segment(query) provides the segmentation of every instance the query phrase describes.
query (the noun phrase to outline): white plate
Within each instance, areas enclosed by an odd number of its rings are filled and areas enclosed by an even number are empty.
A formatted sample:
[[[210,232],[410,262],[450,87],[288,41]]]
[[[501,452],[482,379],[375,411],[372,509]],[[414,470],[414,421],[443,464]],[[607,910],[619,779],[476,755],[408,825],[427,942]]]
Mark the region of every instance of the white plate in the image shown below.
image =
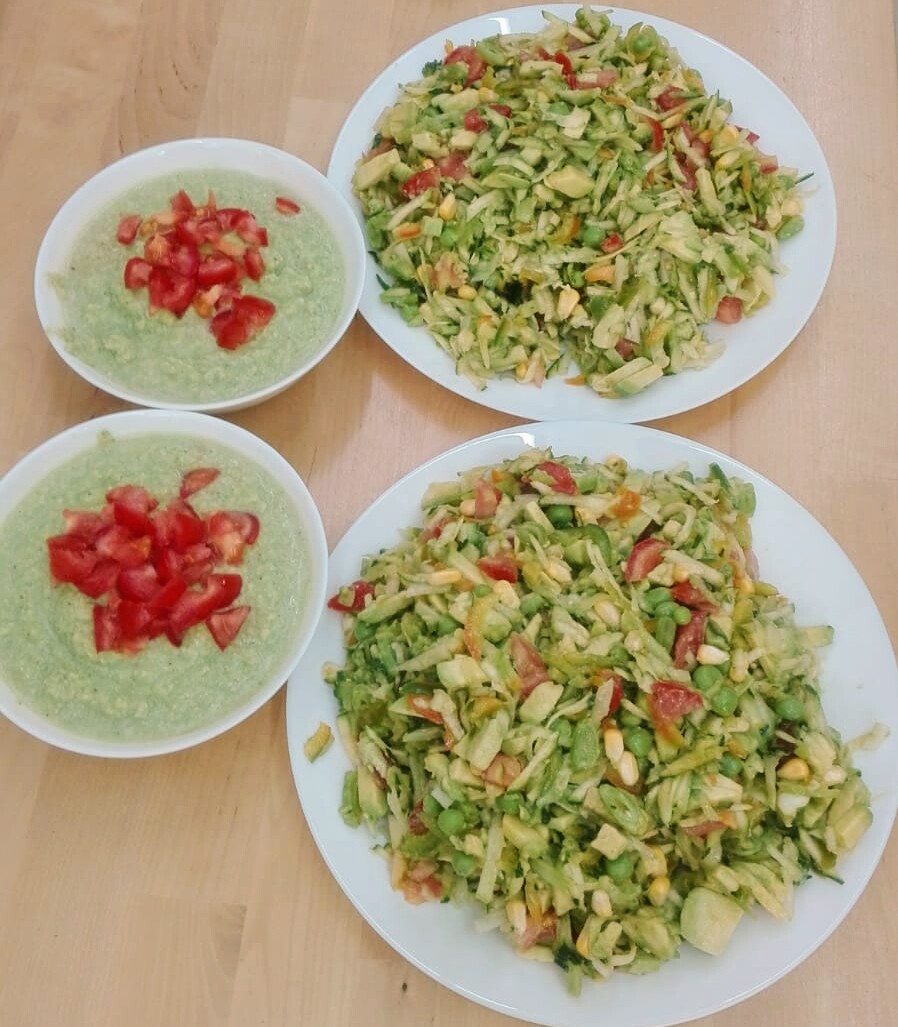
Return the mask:
[[[211,739],[248,718],[278,691],[301,657],[315,630],[324,601],[327,566],[327,541],[315,502],[299,475],[281,455],[254,434],[223,419],[190,412],[154,410],[135,410],[108,415],[78,424],[51,438],[29,453],[0,479],[0,531],[4,520],[37,485],[78,454],[96,447],[98,434],[105,430],[122,439],[151,433],[208,439],[232,449],[246,460],[264,469],[284,492],[296,514],[302,533],[306,561],[305,588],[306,597],[292,643],[281,662],[257,691],[248,697],[241,705],[208,724],[188,732],[148,741],[120,741],[97,739],[58,726],[20,700],[0,675],[0,713],[36,738],[69,751],[91,756],[137,758],[165,754],[185,749]]]
[[[839,924],[860,895],[884,850],[898,803],[898,669],[884,625],[863,582],[839,546],[797,501],[754,471],[706,447],[653,429],[624,425],[558,422],[509,429],[466,443],[426,463],[391,488],[361,516],[336,547],[330,562],[328,594],[357,577],[362,556],[398,542],[400,528],[421,522],[420,499],[429,482],[453,479],[458,472],[515,456],[527,445],[552,446],[556,454],[603,458],[616,452],[638,467],[658,470],[686,460],[694,472],[706,473],[709,461],[717,461],[726,472],[752,482],[757,492],[754,547],[763,575],[794,599],[800,624],[834,624],[836,641],[825,653],[822,679],[824,707],[831,723],[849,740],[881,721],[891,728],[891,736],[873,753],[860,752],[856,760],[873,795],[874,825],[840,866],[843,886],[815,877],[797,890],[795,919],[782,924],[762,913],[745,918],[725,955],[715,960],[684,945],[680,958],[645,978],[617,974],[606,983],[585,982],[579,1000],[567,994],[562,973],[553,965],[523,962],[497,934],[477,935],[472,931],[473,909],[436,904],[412,907],[390,888],[386,864],[370,851],[371,835],[345,826],[338,812],[343,774],[350,766],[339,743],[313,764],[304,759],[302,744],[322,720],[333,725],[337,704],[320,674],[324,661],[344,662],[340,617],[325,614],[314,639],[288,684],[287,727],[292,767],[303,810],[318,847],[337,882],[360,913],[395,950],[434,979],[466,997],[504,1013],[540,1024],[577,1027],[590,1023],[629,1027],[660,1027],[711,1014],[766,987],[805,959]]]
[[[166,142],[128,155],[103,169],[74,192],[57,213],[46,232],[37,257],[34,279],[35,306],[44,332],[60,358],[89,383],[131,403],[154,408],[224,413],[255,405],[283,391],[318,364],[342,338],[358,308],[365,256],[363,238],[349,205],[320,172],[293,155],[256,141],[228,138],[197,138]],[[182,170],[213,169],[243,172],[282,185],[289,195],[295,195],[321,215],[335,237],[343,264],[344,284],[339,314],[331,332],[310,355],[279,380],[251,392],[205,402],[167,401],[146,392],[133,391],[68,352],[62,332],[65,322],[63,304],[49,277],[64,273],[71,250],[85,227],[111,200],[144,182]]]
[[[454,363],[422,327],[408,327],[396,310],[381,302],[375,262],[369,254],[360,311],[375,331],[403,358],[433,380],[464,397],[497,410],[529,419],[550,420],[576,417],[623,422],[647,421],[680,413],[719,398],[759,373],[784,350],[804,326],[819,300],[830,271],[836,240],[836,203],[831,177],[821,148],[801,114],[780,89],[749,62],[720,43],[674,22],[630,10],[610,9],[611,20],[626,27],[640,20],[652,24],[679,52],[684,61],[701,73],[707,90],[718,90],[733,103],[733,120],[758,132],[765,151],[777,154],[781,164],[813,173],[804,231],[783,245],[782,256],[790,272],[778,280],[778,296],[766,309],[732,327],[713,322],[705,328],[711,338],[725,340],[725,352],[711,367],[663,378],[639,395],[615,400],[601,398],[587,388],[567,386],[561,378],[550,379],[539,389],[506,379],[491,380],[483,391],[455,372]],[[470,19],[437,33],[408,50],[379,75],[354,106],[337,138],[327,175],[352,205],[363,225],[360,207],[351,190],[351,177],[357,159],[370,147],[375,123],[384,108],[397,101],[399,84],[420,78],[423,63],[444,56],[443,44],[448,38],[458,45],[499,33],[535,31],[544,24],[539,11],[545,9],[572,20],[578,4],[551,4],[510,9]]]

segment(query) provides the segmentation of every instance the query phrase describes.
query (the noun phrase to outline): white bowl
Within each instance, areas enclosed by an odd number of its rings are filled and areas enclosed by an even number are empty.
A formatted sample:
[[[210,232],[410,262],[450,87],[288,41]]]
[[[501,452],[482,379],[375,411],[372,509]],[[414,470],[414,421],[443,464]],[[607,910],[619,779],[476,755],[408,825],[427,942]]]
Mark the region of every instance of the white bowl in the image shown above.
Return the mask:
[[[365,275],[365,246],[357,220],[345,199],[323,175],[297,157],[268,145],[240,139],[211,138],[178,140],[148,148],[125,157],[103,169],[79,188],[58,211],[43,239],[36,261],[34,287],[36,310],[45,333],[59,356],[79,375],[93,385],[130,403],[164,409],[215,412],[233,411],[257,404],[289,387],[324,358],[343,336],[357,310]],[[147,393],[131,391],[68,352],[59,330],[66,323],[62,304],[49,276],[64,272],[69,254],[83,229],[115,197],[146,181],[182,170],[198,170],[210,168],[242,172],[279,183],[288,192],[309,204],[325,220],[337,242],[344,268],[344,286],[340,313],[331,333],[310,357],[283,378],[255,391],[227,399],[198,403],[166,401]]]
[[[318,510],[305,484],[290,464],[265,442],[249,432],[226,421],[197,413],[147,410],[118,413],[81,423],[50,439],[24,457],[0,482],[0,532],[6,519],[31,490],[61,465],[96,444],[98,432],[105,430],[121,438],[151,433],[179,435],[211,440],[228,447],[269,473],[283,490],[295,510],[307,544],[306,599],[290,649],[268,681],[242,705],[205,726],[185,733],[157,740],[128,742],[97,740],[57,726],[20,701],[0,675],[0,713],[34,737],[61,748],[86,755],[110,757],[143,757],[179,751],[212,738],[245,720],[275,694],[298,663],[314,633],[324,605],[328,554],[326,539]]]

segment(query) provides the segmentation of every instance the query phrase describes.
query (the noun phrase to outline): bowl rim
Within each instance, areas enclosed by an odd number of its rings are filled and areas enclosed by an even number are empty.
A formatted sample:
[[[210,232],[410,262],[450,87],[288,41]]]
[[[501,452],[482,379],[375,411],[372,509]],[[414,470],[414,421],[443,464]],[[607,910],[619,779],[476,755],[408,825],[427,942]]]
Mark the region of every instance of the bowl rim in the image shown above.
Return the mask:
[[[294,154],[269,144],[238,137],[186,137],[158,143],[122,156],[86,179],[71,193],[55,213],[44,234],[36,257],[33,281],[34,304],[42,331],[59,357],[72,370],[91,385],[132,404],[155,409],[212,413],[232,411],[257,404],[287,389],[321,362],[345,335],[359,308],[365,273],[365,244],[358,221],[348,202],[322,172]],[[57,237],[69,224],[81,232],[93,216],[115,196],[113,192],[84,214],[85,191],[122,173],[122,169],[170,156],[175,158],[171,171],[178,171],[177,156],[182,153],[210,151],[210,165],[261,177],[265,175],[229,165],[229,158],[214,160],[219,148],[251,151],[292,163],[298,174],[315,183],[328,197],[328,204],[315,207],[340,243],[343,259],[350,253],[354,267],[344,266],[345,283],[339,317],[322,345],[296,369],[274,382],[255,390],[228,398],[193,403],[165,400],[124,387],[68,352],[61,336],[50,324],[48,275],[59,252]],[[330,213],[338,210],[342,227],[337,231]],[[144,182],[170,172],[165,171],[145,176]],[[139,179],[123,189],[133,188]]]
[[[209,439],[230,448],[267,472],[287,495],[307,542],[307,569],[308,593],[291,646],[273,675],[240,705],[207,725],[183,733],[146,741],[121,741],[98,739],[56,725],[18,697],[0,673],[0,713],[24,732],[43,742],[80,755],[114,758],[139,758],[175,753],[215,738],[244,721],[266,704],[280,689],[294,671],[316,631],[323,610],[327,585],[328,546],[319,510],[302,477],[280,453],[258,436],[233,423],[198,412],[144,409],[119,412],[80,422],[49,438],[24,456],[0,478],[0,532],[8,515],[40,483],[73,458],[94,446],[97,434],[105,429],[122,438],[157,433]]]

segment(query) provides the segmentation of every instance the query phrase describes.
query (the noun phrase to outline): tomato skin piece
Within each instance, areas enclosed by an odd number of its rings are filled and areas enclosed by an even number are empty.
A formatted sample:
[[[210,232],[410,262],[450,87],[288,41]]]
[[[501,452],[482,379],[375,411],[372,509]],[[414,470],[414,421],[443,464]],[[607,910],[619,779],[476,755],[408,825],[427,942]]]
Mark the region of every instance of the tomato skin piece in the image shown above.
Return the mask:
[[[719,302],[715,318],[717,321],[728,324],[738,323],[741,319],[743,314],[743,307],[742,300],[736,297],[730,296],[725,296]]]
[[[400,187],[399,191],[405,197],[410,199],[422,194],[432,188],[436,188],[439,184],[441,176],[440,167],[434,166],[422,170],[410,176]]]
[[[683,102],[682,97],[682,91],[676,87],[672,86],[668,86],[660,93],[656,99],[656,103],[661,110],[667,112],[678,106]]]
[[[239,268],[236,261],[229,257],[221,255],[206,256],[199,264],[196,274],[198,288],[205,290],[215,285],[232,281],[238,276]]]
[[[651,150],[655,153],[659,153],[663,149],[665,136],[663,128],[659,121],[652,118],[646,117],[645,120],[651,128],[652,132]]]
[[[193,469],[183,474],[179,492],[180,497],[185,500],[197,492],[207,487],[220,476],[220,471],[216,468],[208,468],[204,467]]]
[[[300,205],[294,201],[286,197],[280,196],[275,197],[275,206],[279,213],[288,216],[293,216],[300,213]]]
[[[683,669],[687,666],[687,660],[690,655],[694,656],[703,641],[708,614],[704,611],[694,609],[689,623],[678,627],[676,633],[673,646],[673,658],[674,668]]]
[[[689,582],[680,582],[671,587],[671,596],[674,601],[683,606],[708,613],[716,613],[719,607],[701,591]]]
[[[118,225],[116,236],[117,240],[120,244],[127,245],[132,244],[137,236],[142,220],[141,215],[126,215],[121,218]]]
[[[502,495],[500,491],[481,477],[475,484],[475,501],[474,517],[478,519],[488,518],[495,514]]]
[[[728,825],[722,821],[718,820],[709,820],[698,824],[687,826],[680,826],[680,829],[692,837],[703,838],[714,832],[727,829]]]
[[[461,181],[468,176],[469,172],[466,164],[464,154],[458,152],[454,152],[439,161],[438,168],[440,174],[455,181]]]
[[[147,287],[152,269],[152,265],[142,258],[136,257],[132,257],[127,262],[123,274],[123,279],[125,287],[131,290],[135,290]]]
[[[504,117],[510,119],[513,115],[513,111],[511,107],[507,105],[499,103],[490,103],[489,107]]]
[[[339,592],[328,600],[327,605],[329,609],[344,613],[359,613],[365,608],[365,597],[374,595],[375,589],[373,584],[358,579],[349,586],[355,591],[352,601],[349,605],[341,604]]]
[[[624,572],[625,580],[630,583],[642,580],[656,567],[662,562],[662,554],[671,546],[665,541],[654,538],[645,538],[635,544],[628,557]]]
[[[209,615],[205,623],[217,646],[223,651],[233,642],[250,612],[251,608],[247,606],[241,606],[215,612]]]
[[[601,248],[605,254],[609,254],[617,251],[623,247],[624,242],[621,236],[617,233],[610,233],[601,244]]]
[[[407,698],[408,707],[417,715],[435,724],[444,724],[444,719],[442,714],[432,708],[429,701],[426,696],[415,694],[410,694]]]
[[[248,247],[244,255],[244,263],[248,276],[254,281],[259,281],[265,270],[265,262],[259,250],[255,247]]]
[[[521,634],[513,634],[510,639],[510,653],[513,665],[521,681],[521,696],[526,697],[542,682],[549,680],[549,675],[544,662],[538,651],[526,636]]]
[[[663,731],[673,722],[678,720],[688,713],[705,705],[700,693],[677,682],[666,680],[660,680],[653,683],[648,702],[650,715],[656,728]]]
[[[554,491],[561,494],[576,495],[579,491],[575,481],[569,469],[563,464],[553,461],[546,461],[538,465],[537,469],[542,471],[552,479]]]
[[[623,682],[619,675],[613,673],[607,680],[611,680],[613,685],[612,693],[609,706],[608,716],[613,716],[621,706],[623,695]]]
[[[188,217],[192,217],[195,212],[195,206],[186,192],[182,189],[170,198],[170,206],[173,211],[184,214]]]
[[[497,581],[505,581],[511,583],[516,583],[519,577],[517,563],[508,555],[500,555],[492,557],[487,556],[477,560],[477,566],[487,576]]]
[[[487,67],[486,63],[479,55],[474,46],[460,46],[451,51],[443,60],[444,65],[461,62],[467,65],[468,72],[465,85],[469,86],[483,76]]]
[[[475,107],[465,113],[463,121],[464,128],[470,131],[479,133],[485,130],[489,127],[489,123],[483,117]]]

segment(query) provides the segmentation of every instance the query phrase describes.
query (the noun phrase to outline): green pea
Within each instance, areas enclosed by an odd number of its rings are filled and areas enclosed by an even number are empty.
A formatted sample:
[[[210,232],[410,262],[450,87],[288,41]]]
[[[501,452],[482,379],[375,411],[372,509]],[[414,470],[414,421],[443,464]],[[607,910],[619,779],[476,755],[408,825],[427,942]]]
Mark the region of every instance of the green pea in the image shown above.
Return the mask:
[[[580,238],[584,246],[592,248],[598,248],[604,239],[605,235],[604,230],[594,224],[589,224],[580,232]]]
[[[479,584],[474,587],[473,592],[474,596],[478,598],[483,598],[490,595],[492,591],[491,587],[486,584]]]
[[[699,665],[692,674],[693,683],[702,691],[706,691],[711,689],[718,685],[722,679],[722,675],[717,667],[708,665]]]
[[[711,706],[715,713],[721,716],[728,716],[732,715],[736,708],[738,703],[738,697],[734,690],[728,686],[724,685],[715,693],[711,699]]]
[[[574,516],[573,509],[570,505],[559,504],[546,507],[544,511],[546,515],[555,528],[565,528],[573,525]]]
[[[650,609],[657,609],[659,605],[668,603],[672,606],[674,605],[671,600],[671,593],[670,589],[664,586],[658,586],[649,589],[642,597],[643,605]]]
[[[521,798],[518,793],[507,793],[500,796],[496,799],[496,806],[500,811],[514,815],[518,813],[520,808]]]
[[[606,860],[605,868],[608,875],[612,880],[619,883],[627,880],[633,875],[634,865],[632,854],[625,852],[614,859],[610,859]]]
[[[666,617],[673,618],[678,606],[674,601],[668,600],[659,603],[654,608],[654,615],[657,617]]]
[[[692,613],[686,606],[677,605],[672,615],[677,625],[683,626],[691,622]]]
[[[443,614],[439,618],[436,624],[436,630],[439,636],[444,636],[453,633],[459,626],[453,617],[447,614]]]
[[[535,593],[530,593],[521,600],[520,609],[522,616],[529,619],[537,613],[545,604],[545,600],[539,595]]]
[[[676,633],[676,623],[672,617],[663,616],[658,618],[656,622],[655,633],[656,640],[664,649],[669,650],[673,644]]]
[[[649,753],[653,744],[653,738],[650,732],[639,726],[635,726],[626,728],[623,733],[626,748],[639,758],[645,758]]]
[[[423,812],[430,817],[436,817],[441,812],[442,808],[435,798],[430,793],[424,797],[422,804]]]
[[[468,854],[460,851],[455,851],[452,856],[451,860],[454,871],[460,876],[465,877],[471,875],[476,868],[476,860]]]
[[[441,811],[437,818],[437,825],[444,834],[451,836],[459,833],[463,831],[465,827],[464,817],[461,811],[451,807]]]
[[[570,748],[572,740],[572,730],[570,721],[562,717],[552,723],[550,728],[558,737],[558,744],[564,748]]]
[[[804,705],[801,700],[794,696],[788,695],[778,701],[775,706],[775,711],[781,720],[794,721],[800,721],[804,719]]]
[[[571,751],[571,764],[574,770],[583,770],[593,766],[598,762],[599,754],[598,734],[591,719],[585,719],[578,722],[574,730]]]
[[[741,760],[729,753],[725,753],[720,759],[720,769],[721,773],[728,777],[734,778],[740,775],[743,765]]]

